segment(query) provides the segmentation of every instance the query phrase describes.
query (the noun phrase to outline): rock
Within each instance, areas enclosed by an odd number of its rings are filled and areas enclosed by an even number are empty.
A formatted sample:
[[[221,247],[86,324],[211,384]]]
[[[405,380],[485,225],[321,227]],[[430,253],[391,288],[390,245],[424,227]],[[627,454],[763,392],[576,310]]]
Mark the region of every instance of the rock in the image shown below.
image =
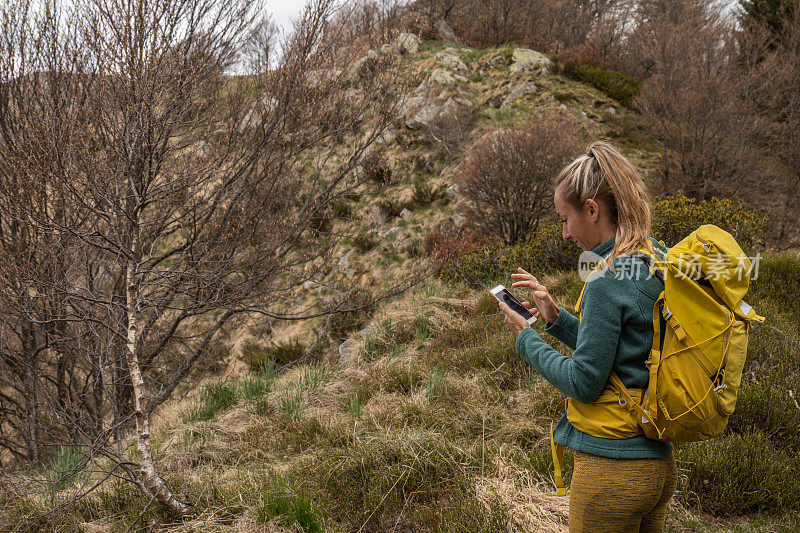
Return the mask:
[[[559,106],[560,109],[564,110],[568,109],[567,108],[566,104],[562,103]]]
[[[384,223],[386,219],[386,215],[380,208],[376,206],[372,206],[364,217],[363,222],[367,225],[371,227],[379,227]]]
[[[454,217],[453,218],[453,223],[456,228],[461,228],[466,218],[464,215],[458,215]]]
[[[431,74],[429,78],[431,82],[440,84],[445,85],[450,85],[455,83],[456,81],[455,75],[451,72],[447,70],[441,69],[434,69]]]
[[[581,110],[580,113],[583,119],[584,119],[588,120],[588,116],[585,111]]]
[[[452,200],[456,198],[459,194],[459,188],[458,184],[454,183],[445,189],[445,193],[446,197]]]
[[[340,258],[338,262],[338,266],[340,270],[346,269],[348,267],[349,261],[349,256],[352,254],[353,250],[350,250]]]
[[[397,51],[402,54],[406,53],[411,54],[415,54],[419,51],[420,41],[419,37],[412,33],[401,33],[395,41]]]
[[[425,96],[419,95],[411,97],[405,97],[400,103],[398,110],[401,117],[404,118],[411,116],[424,106],[428,100]]]
[[[350,338],[341,343],[338,350],[340,355],[339,362],[345,364],[349,363],[357,358],[359,352],[359,348],[358,343],[355,339]]]
[[[379,61],[380,57],[376,51],[370,49],[365,56],[361,58],[351,65],[351,66],[348,70],[348,76],[353,80],[362,76],[365,72]]]
[[[500,107],[501,110],[509,107],[517,101],[527,95],[535,93],[536,89],[536,85],[531,82],[526,82],[518,85],[513,89]]]
[[[380,233],[381,236],[385,236],[399,232],[401,228],[399,226],[395,226],[393,227],[388,229]]]
[[[316,284],[314,281],[307,281],[303,283],[303,289],[306,290],[312,289]]]
[[[411,211],[406,208],[404,208],[400,213],[400,217],[404,219],[405,219],[409,218],[412,214],[412,211]]]
[[[375,144],[381,145],[385,144],[389,144],[396,140],[398,136],[398,132],[395,130],[387,130],[375,140]]]
[[[375,326],[372,322],[357,332],[359,335],[366,336],[372,335],[375,331]]]
[[[502,55],[498,55],[490,59],[487,64],[491,68],[495,68],[505,63],[506,62],[506,58]]]
[[[520,72],[533,70],[538,67],[546,67],[552,65],[552,61],[543,54],[539,52],[526,48],[516,48],[513,53],[512,58],[514,62],[509,69],[511,72]]]
[[[195,144],[195,148],[198,155],[202,157],[208,154],[211,150],[207,142],[201,140]]]
[[[459,112],[463,106],[454,98],[449,98],[442,107],[442,114],[449,115],[455,117]]]
[[[467,71],[468,68],[459,57],[453,54],[443,51],[436,54],[435,58],[447,69],[462,71]]]
[[[406,121],[406,126],[410,129],[414,130],[430,124],[442,113],[442,106],[435,104],[429,104],[420,109],[419,111]]]
[[[310,88],[317,88],[325,84],[336,80],[341,74],[343,72],[339,69],[316,69],[318,70],[313,70],[307,73],[306,78],[306,82]]]
[[[251,108],[246,113],[239,125],[239,132],[242,133],[248,129],[255,126],[258,122],[259,118],[255,110]]]
[[[616,114],[616,108],[612,106],[609,106],[605,108],[604,111],[605,112],[609,114],[614,115]]]
[[[437,22],[435,26],[438,33],[438,37],[440,41],[448,43],[459,44],[456,36],[454,32],[450,26],[447,21],[442,19]]]

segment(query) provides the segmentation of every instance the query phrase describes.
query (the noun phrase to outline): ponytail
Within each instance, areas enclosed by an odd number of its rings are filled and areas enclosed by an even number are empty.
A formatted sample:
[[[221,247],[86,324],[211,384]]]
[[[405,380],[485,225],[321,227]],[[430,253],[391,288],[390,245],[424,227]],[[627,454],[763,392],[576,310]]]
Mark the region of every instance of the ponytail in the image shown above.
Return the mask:
[[[555,181],[555,188],[562,186],[563,199],[581,211],[587,199],[601,199],[609,208],[616,230],[614,247],[606,263],[613,272],[613,260],[618,256],[635,253],[642,247],[654,252],[652,244],[648,237],[651,229],[650,195],[639,173],[617,148],[605,141],[596,141],[589,146],[586,154],[579,156],[559,173]]]

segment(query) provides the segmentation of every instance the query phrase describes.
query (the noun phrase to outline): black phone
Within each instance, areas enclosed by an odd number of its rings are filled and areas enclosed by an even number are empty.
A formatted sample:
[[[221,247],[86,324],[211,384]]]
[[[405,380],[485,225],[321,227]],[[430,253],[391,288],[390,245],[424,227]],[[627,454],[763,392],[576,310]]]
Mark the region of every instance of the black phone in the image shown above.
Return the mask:
[[[502,285],[498,285],[490,290],[491,294],[500,301],[504,302],[513,310],[525,318],[529,324],[532,324],[538,320],[529,310]]]

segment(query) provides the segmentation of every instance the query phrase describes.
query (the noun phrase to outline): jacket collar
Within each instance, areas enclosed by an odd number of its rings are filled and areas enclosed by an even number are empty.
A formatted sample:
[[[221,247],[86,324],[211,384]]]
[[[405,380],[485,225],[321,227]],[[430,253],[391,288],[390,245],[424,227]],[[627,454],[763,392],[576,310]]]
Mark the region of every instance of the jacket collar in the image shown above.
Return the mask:
[[[612,237],[596,246],[592,251],[602,257],[604,257],[613,249],[615,241],[615,236]]]

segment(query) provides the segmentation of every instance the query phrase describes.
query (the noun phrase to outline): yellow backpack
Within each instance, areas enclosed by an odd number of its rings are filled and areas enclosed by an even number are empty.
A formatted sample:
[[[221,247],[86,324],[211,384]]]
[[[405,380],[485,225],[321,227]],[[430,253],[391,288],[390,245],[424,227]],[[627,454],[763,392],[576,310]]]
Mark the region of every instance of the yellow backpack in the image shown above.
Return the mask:
[[[643,248],[637,253],[646,260],[652,273],[664,281],[664,288],[653,308],[654,333],[650,356],[646,361],[650,373],[647,389],[627,389],[614,371],[599,398],[591,404],[583,404],[566,398],[568,421],[578,429],[593,436],[616,439],[632,437],[642,433],[649,438],[664,441],[686,442],[704,440],[721,434],[734,410],[747,350],[749,329],[762,324],[765,318],[757,314],[743,299],[748,290],[752,263],[729,233],[714,225],[707,224],[700,227],[667,251],[664,257]],[[551,442],[558,495],[566,495],[562,477],[563,447],[554,442],[551,423]],[[575,308],[579,319],[583,289]]]

